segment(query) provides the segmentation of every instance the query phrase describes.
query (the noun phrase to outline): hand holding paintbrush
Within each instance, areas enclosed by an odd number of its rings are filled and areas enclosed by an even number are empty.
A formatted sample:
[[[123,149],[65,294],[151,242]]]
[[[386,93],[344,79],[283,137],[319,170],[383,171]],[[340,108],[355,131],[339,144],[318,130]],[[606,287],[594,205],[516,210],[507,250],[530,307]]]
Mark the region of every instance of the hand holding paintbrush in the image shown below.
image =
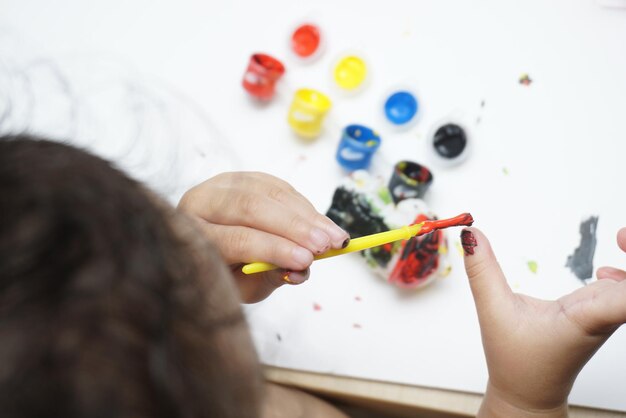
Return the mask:
[[[407,226],[397,229],[383,232],[354,239],[344,248],[330,250],[322,254],[315,256],[314,260],[322,259],[359,251],[400,240],[404,240],[429,233],[435,230],[442,229],[454,226],[471,226],[473,223],[473,219],[470,213],[464,213],[453,218],[438,220],[430,220]],[[276,269],[280,267],[270,263],[260,262],[255,262],[243,266],[242,271],[246,274],[253,274]]]

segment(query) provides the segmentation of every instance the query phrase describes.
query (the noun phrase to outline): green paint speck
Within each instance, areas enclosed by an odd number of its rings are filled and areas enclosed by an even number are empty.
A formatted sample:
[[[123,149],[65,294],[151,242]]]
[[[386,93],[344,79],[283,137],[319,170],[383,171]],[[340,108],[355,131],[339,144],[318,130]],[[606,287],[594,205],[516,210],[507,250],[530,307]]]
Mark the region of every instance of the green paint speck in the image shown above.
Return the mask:
[[[532,273],[536,274],[538,269],[538,265],[536,261],[528,261],[527,264],[529,269]]]
[[[381,187],[378,192],[378,195],[382,201],[386,204],[388,204],[392,203],[392,198],[390,193],[387,187]]]
[[[507,176],[509,175],[509,171],[507,167],[503,167],[502,170],[503,174]]]

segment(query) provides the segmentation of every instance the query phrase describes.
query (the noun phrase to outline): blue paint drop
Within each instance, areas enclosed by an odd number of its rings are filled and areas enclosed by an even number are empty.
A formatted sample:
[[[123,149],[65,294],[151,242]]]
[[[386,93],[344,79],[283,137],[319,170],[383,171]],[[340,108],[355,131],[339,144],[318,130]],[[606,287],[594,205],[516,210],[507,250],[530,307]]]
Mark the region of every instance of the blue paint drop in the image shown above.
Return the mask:
[[[418,110],[418,103],[416,97],[408,91],[397,91],[388,97],[384,106],[385,115],[389,121],[396,125],[402,125],[407,123],[413,119]]]

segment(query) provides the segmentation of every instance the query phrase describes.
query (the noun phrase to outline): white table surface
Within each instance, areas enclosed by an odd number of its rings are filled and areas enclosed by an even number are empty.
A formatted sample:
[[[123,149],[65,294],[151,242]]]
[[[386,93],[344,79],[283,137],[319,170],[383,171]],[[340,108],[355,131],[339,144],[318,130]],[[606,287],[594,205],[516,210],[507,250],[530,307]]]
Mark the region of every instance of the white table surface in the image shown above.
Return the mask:
[[[428,165],[436,177],[425,201],[441,218],[471,211],[478,227],[488,234],[513,290],[544,298],[555,298],[583,285],[565,266],[566,258],[579,245],[579,223],[591,215],[599,216],[595,265],[624,266],[625,257],[615,246],[615,233],[625,222],[623,157],[626,151],[626,10],[603,8],[591,0],[562,1],[319,1],[213,2],[187,1],[0,1],[0,85],[11,100],[11,116],[0,125],[3,131],[29,127],[38,132],[70,138],[112,159],[175,201],[187,187],[222,170],[261,170],[287,179],[322,211],[327,209],[335,186],[345,174],[333,159],[342,126],[359,122],[377,129],[384,139],[370,170],[387,177],[394,162],[405,158]],[[480,393],[487,377],[473,303],[456,246],[459,231],[450,231],[452,274],[420,292],[399,291],[371,274],[356,255],[317,262],[306,285],[281,289],[271,298],[247,309],[257,347],[264,362],[274,366]],[[626,379],[626,332],[621,328],[582,371],[570,397],[573,404],[626,411],[623,383]],[[326,92],[334,102],[322,136],[314,142],[294,138],[285,119],[293,90],[307,86]],[[434,124],[451,117],[471,126],[473,152],[463,165],[451,168],[440,167],[428,152],[427,135]],[[248,98],[239,83],[252,52],[267,52],[284,61],[287,70],[276,99],[260,107]],[[419,123],[407,131],[395,130],[385,122],[380,111],[384,95],[396,86],[411,86],[418,92],[422,108]],[[331,65],[341,52],[353,51],[366,58],[372,75],[366,88],[356,96],[345,95],[331,84]],[[289,30],[305,19],[316,19],[326,34],[327,48],[319,60],[304,65],[288,53]],[[534,81],[527,87],[517,81],[524,72]],[[536,275],[526,267],[531,259],[539,264]]]

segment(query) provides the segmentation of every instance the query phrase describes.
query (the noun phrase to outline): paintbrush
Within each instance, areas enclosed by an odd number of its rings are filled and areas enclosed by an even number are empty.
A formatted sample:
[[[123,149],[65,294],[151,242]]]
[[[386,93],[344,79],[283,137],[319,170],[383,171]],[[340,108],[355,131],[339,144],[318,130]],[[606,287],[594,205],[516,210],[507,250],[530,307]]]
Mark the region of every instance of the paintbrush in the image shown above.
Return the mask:
[[[318,260],[345,254],[364,250],[400,240],[406,240],[412,237],[423,235],[431,232],[437,230],[455,226],[471,226],[473,223],[473,217],[468,213],[464,213],[455,217],[441,220],[429,220],[396,229],[352,239],[345,248],[339,249],[333,249],[321,254],[315,256],[313,260]],[[260,262],[254,262],[241,267],[244,274],[252,274],[281,268],[271,263]]]

